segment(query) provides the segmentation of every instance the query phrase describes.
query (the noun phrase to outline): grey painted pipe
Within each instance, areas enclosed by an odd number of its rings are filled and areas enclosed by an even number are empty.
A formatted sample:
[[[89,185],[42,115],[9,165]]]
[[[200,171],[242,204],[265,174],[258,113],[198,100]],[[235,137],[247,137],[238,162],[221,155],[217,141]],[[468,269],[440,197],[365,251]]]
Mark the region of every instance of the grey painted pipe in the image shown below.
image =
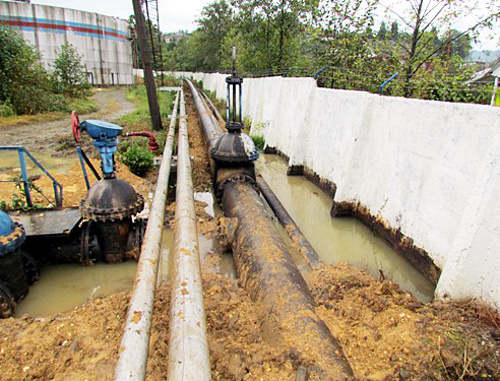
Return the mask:
[[[205,142],[207,145],[209,154],[214,145],[218,137],[224,133],[224,132],[217,123],[214,123],[215,118],[206,106],[191,81],[186,80],[190,88],[193,98],[202,126],[202,130]]]
[[[220,123],[224,124],[226,123],[219,111],[215,106],[209,97],[204,93],[202,93],[205,100],[210,107],[210,108],[215,116],[216,120]]]
[[[294,244],[296,244],[301,254],[310,268],[316,268],[319,264],[319,256],[309,242],[288,212],[265,181],[262,176],[258,175],[257,178],[257,182],[259,189],[283,227],[291,239]]]
[[[206,326],[199,254],[199,250],[192,180],[186,117],[183,91],[181,91],[180,122],[178,148],[178,160],[176,202],[174,248],[170,321],[170,330],[168,372],[168,379],[173,381],[190,380],[210,380],[209,350],[206,335]]]
[[[175,127],[175,118],[172,118],[169,129],[168,136],[163,153],[163,157],[159,171],[157,184],[146,229],[145,235],[137,270],[133,291],[128,310],[123,337],[120,345],[119,356],[114,375],[116,380],[145,380],[153,306],[157,277],[160,249],[169,179]],[[174,111],[178,107],[179,93],[175,100]]]

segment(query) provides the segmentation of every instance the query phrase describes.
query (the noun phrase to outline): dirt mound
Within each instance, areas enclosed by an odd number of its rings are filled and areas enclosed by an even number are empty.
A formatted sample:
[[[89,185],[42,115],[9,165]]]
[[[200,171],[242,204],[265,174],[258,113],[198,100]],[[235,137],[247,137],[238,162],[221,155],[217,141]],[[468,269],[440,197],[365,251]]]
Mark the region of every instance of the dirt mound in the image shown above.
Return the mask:
[[[401,291],[397,285],[388,280],[378,281],[365,272],[343,263],[333,266],[325,266],[312,273],[309,280],[312,292],[318,305],[317,312],[322,317],[333,334],[339,341],[358,379],[392,380],[397,379],[467,379],[475,377],[500,378],[500,333],[492,311],[476,304],[460,304],[449,302],[437,302],[426,305],[415,300],[412,295]]]

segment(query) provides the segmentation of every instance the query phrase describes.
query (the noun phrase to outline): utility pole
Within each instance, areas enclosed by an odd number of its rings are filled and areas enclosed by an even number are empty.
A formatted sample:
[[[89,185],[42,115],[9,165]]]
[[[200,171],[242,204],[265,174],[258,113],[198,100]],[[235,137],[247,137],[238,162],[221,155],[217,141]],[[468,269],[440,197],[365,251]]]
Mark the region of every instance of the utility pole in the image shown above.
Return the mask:
[[[139,47],[143,64],[144,78],[147,94],[152,125],[154,130],[158,131],[162,129],[161,117],[158,102],[152,67],[151,53],[146,34],[144,17],[141,6],[140,0],[132,0],[136,22],[136,30],[138,38]]]

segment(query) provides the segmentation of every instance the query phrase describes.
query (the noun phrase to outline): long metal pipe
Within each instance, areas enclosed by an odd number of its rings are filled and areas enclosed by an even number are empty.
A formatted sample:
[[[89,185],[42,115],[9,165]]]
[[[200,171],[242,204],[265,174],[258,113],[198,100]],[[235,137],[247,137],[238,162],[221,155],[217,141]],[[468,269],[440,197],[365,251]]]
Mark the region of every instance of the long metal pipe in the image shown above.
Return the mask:
[[[307,239],[303,234],[298,226],[266,182],[263,177],[257,175],[257,184],[259,189],[281,224],[293,242],[298,247],[299,251],[310,268],[316,268],[320,263],[319,257],[318,255]]]
[[[199,250],[193,189],[184,96],[181,89],[180,122],[178,146],[178,160],[175,223],[174,247],[170,320],[170,330],[168,372],[168,379],[173,381],[190,380],[210,380],[209,350],[206,335],[206,326],[199,254]]]
[[[119,356],[114,375],[116,380],[145,380],[152,315],[153,309],[162,233],[164,222],[165,207],[167,196],[175,129],[175,113],[179,99],[178,92],[174,105],[174,113],[169,128],[167,140],[164,149],[163,156],[159,171],[157,184],[147,225],[136,275],[133,291],[128,310],[125,328],[120,347]]]
[[[353,372],[338,343],[326,326],[316,313],[314,300],[303,277],[294,262],[269,215],[264,207],[263,201],[250,183],[235,180],[227,183],[223,189],[222,204],[226,216],[237,221],[233,236],[229,240],[232,245],[233,253],[239,277],[246,291],[263,309],[270,312],[263,321],[263,331],[267,340],[273,342],[280,342],[299,353],[306,362],[314,362],[322,374],[322,378],[339,380],[353,378]],[[209,126],[210,118],[202,119],[202,127],[208,129],[204,135],[209,137],[216,126]],[[198,115],[204,115],[208,111],[198,109]]]
[[[188,79],[187,82],[190,88],[193,98],[202,126],[202,130],[205,142],[207,146],[208,151],[210,152],[214,145],[218,137],[224,133],[224,132],[218,124],[213,122],[216,120],[212,112],[208,108],[201,97],[199,96],[198,92],[194,86]]]

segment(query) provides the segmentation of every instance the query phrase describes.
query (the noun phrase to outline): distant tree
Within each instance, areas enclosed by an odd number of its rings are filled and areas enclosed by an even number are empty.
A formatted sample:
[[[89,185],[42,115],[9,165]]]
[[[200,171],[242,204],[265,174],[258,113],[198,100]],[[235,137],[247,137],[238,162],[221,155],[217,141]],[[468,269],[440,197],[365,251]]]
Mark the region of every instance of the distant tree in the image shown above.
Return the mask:
[[[397,22],[395,20],[391,25],[390,35],[390,39],[395,40],[395,41],[399,39],[399,26]]]
[[[379,30],[377,34],[377,38],[380,40],[385,40],[387,36],[387,30],[385,22],[382,22],[380,26]]]
[[[223,53],[221,49],[224,39],[231,29],[233,25],[233,13],[229,4],[224,0],[220,0],[209,4],[203,8],[201,16],[197,21],[200,26],[197,37],[200,41],[199,49],[200,59],[202,63],[202,69],[209,70],[215,70],[219,68],[223,57]]]
[[[54,70],[53,72],[54,84],[56,92],[64,94],[71,97],[77,97],[82,96],[88,87],[84,66],[81,62],[82,58],[78,53],[73,45],[66,41],[62,46],[54,63]]]

